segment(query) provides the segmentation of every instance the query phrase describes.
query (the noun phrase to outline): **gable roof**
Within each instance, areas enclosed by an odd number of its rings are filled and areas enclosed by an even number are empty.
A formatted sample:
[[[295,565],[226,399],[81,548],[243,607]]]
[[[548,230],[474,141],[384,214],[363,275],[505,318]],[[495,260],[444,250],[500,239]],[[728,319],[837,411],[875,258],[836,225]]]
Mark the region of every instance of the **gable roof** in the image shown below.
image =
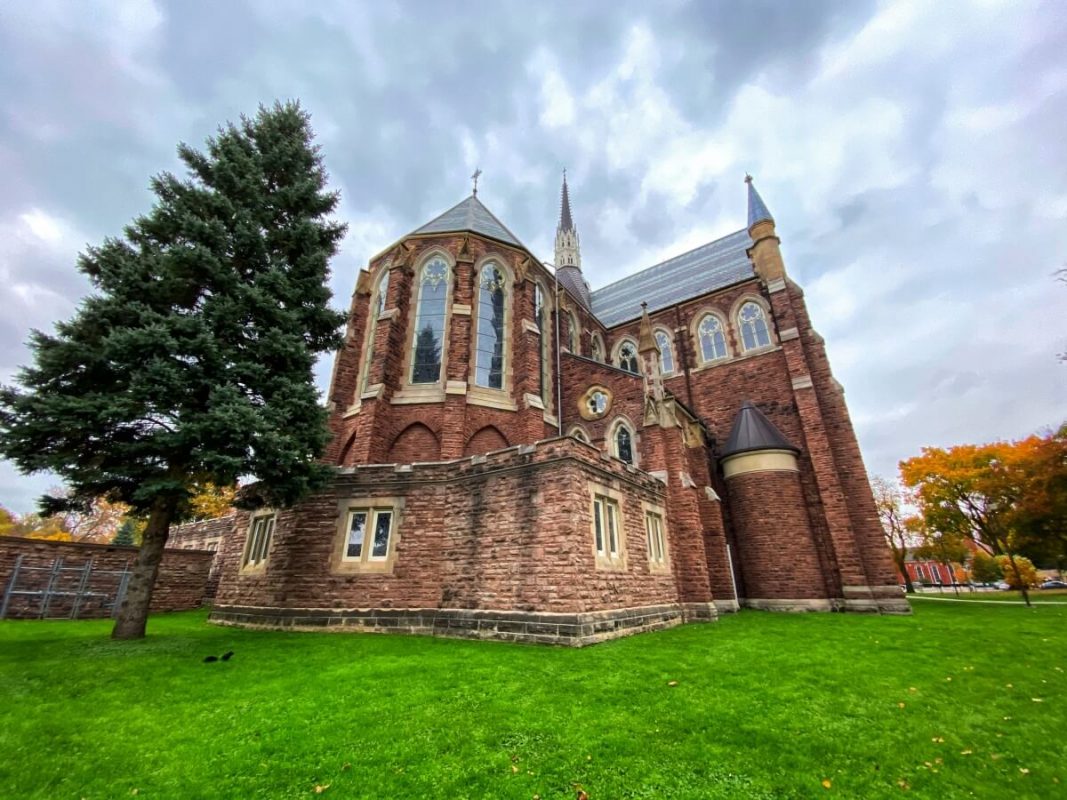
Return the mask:
[[[472,194],[456,205],[411,233],[416,234],[445,233],[468,231],[489,237],[520,248],[526,249],[513,233]]]
[[[641,301],[647,302],[650,313],[689,299],[750,279],[754,274],[753,266],[747,255],[747,249],[753,244],[747,230],[741,230],[633,274],[591,293],[592,310],[599,320],[608,328],[639,317],[641,313]]]

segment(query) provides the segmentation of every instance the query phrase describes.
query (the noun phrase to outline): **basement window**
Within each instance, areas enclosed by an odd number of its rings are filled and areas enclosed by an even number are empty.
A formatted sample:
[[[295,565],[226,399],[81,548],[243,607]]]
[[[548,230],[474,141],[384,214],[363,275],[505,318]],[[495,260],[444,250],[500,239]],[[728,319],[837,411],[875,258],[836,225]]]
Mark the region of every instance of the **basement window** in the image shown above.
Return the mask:
[[[268,559],[276,521],[276,513],[255,515],[251,520],[250,529],[242,561],[242,569],[251,569],[263,567]]]

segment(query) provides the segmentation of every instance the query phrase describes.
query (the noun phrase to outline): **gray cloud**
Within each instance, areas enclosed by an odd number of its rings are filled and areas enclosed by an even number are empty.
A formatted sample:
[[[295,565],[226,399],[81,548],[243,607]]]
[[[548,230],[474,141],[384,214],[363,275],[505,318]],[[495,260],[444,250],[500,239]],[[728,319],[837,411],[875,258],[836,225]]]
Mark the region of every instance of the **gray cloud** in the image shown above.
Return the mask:
[[[561,169],[568,166],[587,275],[595,286],[744,225],[742,174],[751,170],[777,219],[789,270],[800,281],[849,401],[869,466],[885,474],[922,445],[1018,436],[1059,420],[1067,406],[1067,371],[1053,360],[1066,346],[1067,292],[1049,277],[1067,258],[1067,160],[1062,149],[1062,121],[1067,115],[1067,75],[1061,56],[1067,25],[1055,2],[950,4],[849,2],[731,3],[670,1],[662,4],[390,2],[373,3],[46,3],[9,5],[0,18],[0,283],[0,380],[26,360],[26,331],[69,315],[87,285],[74,269],[77,251],[113,233],[151,204],[148,176],[177,166],[176,142],[200,143],[216,126],[275,98],[298,97],[309,108],[350,229],[331,280],[338,306],[345,303],[359,267],[376,251],[462,198],[475,165],[485,170],[480,196],[533,250],[550,259]],[[0,473],[0,501],[22,510],[51,480],[17,478],[6,465]],[[322,386],[330,374],[325,362],[316,372]]]

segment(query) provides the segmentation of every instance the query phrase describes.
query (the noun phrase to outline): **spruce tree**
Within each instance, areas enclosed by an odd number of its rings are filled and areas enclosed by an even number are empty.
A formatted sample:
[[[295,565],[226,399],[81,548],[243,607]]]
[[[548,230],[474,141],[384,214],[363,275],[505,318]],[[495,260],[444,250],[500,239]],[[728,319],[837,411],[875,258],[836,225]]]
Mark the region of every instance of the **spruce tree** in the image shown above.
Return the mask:
[[[94,286],[71,320],[57,324],[54,336],[34,330],[30,341],[35,363],[19,371],[18,386],[0,390],[0,452],[26,472],[53,470],[63,477],[71,492],[64,498],[41,498],[46,513],[84,506],[99,496],[126,503],[148,520],[135,568],[112,635],[116,638],[142,638],[155,579],[171,523],[188,517],[190,497],[198,484],[231,485],[247,475],[259,479],[244,504],[286,506],[323,484],[330,472],[318,460],[327,442],[326,414],[313,385],[312,370],[316,354],[338,348],[344,316],[329,309],[328,265],[346,228],[329,217],[338,203],[337,194],[326,190],[327,177],[305,111],[294,102],[259,109],[257,116],[220,128],[203,153],[181,143],[177,150],[189,173],[182,179],[166,172],[152,180],[155,207],[125,228],[124,235],[87,250],[77,264]]]
[[[134,520],[126,518],[116,532],[111,542],[112,545],[129,546],[135,546],[135,538],[136,524]]]

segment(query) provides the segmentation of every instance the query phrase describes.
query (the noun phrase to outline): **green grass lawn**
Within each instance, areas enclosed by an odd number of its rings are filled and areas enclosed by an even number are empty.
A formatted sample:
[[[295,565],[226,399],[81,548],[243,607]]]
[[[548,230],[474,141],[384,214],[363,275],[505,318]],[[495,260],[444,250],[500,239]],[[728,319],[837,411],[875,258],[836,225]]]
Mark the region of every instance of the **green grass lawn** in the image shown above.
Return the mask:
[[[144,798],[363,797],[394,800],[413,798],[576,798],[578,785],[594,800],[624,798],[958,797],[1057,798],[1067,797],[1067,606],[1026,607],[918,602],[910,618],[746,612],[706,624],[641,635],[581,650],[371,634],[294,634],[254,632],[209,626],[202,612],[155,616],[145,642],[112,643],[107,622],[0,622],[0,798]],[[233,649],[230,662],[205,664],[203,657]]]

